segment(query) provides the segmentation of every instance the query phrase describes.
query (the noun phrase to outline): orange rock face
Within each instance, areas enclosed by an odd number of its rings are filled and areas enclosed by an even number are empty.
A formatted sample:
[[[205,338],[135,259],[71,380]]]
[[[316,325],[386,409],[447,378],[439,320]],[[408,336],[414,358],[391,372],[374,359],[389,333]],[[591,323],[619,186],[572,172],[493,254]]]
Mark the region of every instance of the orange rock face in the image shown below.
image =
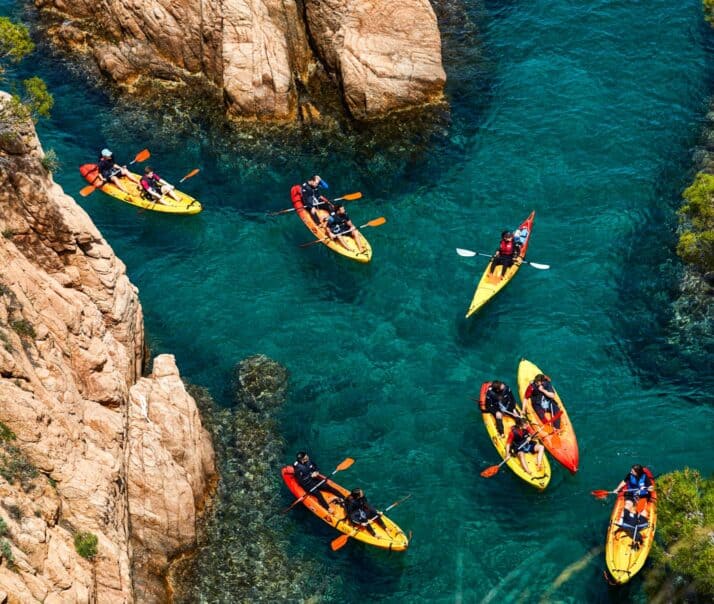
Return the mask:
[[[12,560],[0,553],[0,592],[6,592],[9,602],[110,602],[157,601],[165,597],[161,576],[170,557],[195,545],[196,518],[215,476],[212,446],[191,397],[185,392],[172,356],[157,357],[152,375],[142,379],[143,321],[137,290],[125,275],[125,268],[83,210],[55,184],[40,163],[43,152],[30,124],[21,127],[10,154],[0,140],[0,292],[0,466],[8,468],[11,459],[20,470],[0,472],[0,517],[7,529],[0,543],[10,548]],[[97,554],[92,561],[81,557],[74,547],[74,535],[83,530],[98,537]],[[142,564],[147,556],[153,564]]]
[[[131,90],[142,79],[161,81],[188,81],[199,75],[212,84],[224,99],[227,113],[235,117],[290,121],[298,115],[298,90],[304,91],[312,72],[323,66],[335,83],[352,115],[362,120],[429,103],[441,98],[446,77],[441,64],[441,43],[436,18],[428,0],[305,0],[305,12],[292,0],[200,0],[147,0],[143,1],[107,0],[99,5],[90,0],[34,0],[44,14],[60,17],[50,31],[54,40],[65,47],[90,53],[102,71],[113,81]]]

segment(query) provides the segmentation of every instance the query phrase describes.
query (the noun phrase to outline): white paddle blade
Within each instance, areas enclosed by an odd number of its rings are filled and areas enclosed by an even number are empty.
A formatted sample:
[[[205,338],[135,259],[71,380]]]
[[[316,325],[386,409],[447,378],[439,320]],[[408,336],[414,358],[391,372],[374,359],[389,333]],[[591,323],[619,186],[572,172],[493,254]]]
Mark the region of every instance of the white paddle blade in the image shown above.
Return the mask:
[[[538,269],[542,270],[546,270],[550,269],[550,265],[532,262],[529,262],[532,267]]]
[[[457,254],[463,257],[473,257],[477,255],[476,252],[469,250],[461,248],[456,248],[456,250]]]

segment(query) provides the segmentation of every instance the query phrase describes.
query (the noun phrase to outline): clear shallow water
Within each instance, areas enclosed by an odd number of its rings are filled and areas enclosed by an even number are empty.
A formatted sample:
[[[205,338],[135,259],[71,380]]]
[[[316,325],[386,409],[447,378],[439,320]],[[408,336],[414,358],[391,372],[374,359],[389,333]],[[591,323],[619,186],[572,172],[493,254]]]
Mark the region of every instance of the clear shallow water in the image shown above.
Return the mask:
[[[688,464],[712,473],[711,435],[714,413],[706,401],[713,385],[711,346],[681,350],[667,343],[669,310],[680,269],[673,254],[675,213],[712,88],[710,37],[698,2],[536,2],[441,3],[452,113],[447,130],[435,132],[427,149],[388,153],[352,132],[330,141],[316,134],[288,150],[269,143],[257,153],[251,140],[223,142],[179,116],[149,120],[111,104],[41,50],[30,67],[48,80],[57,102],[52,120],[39,126],[45,148],[55,147],[65,167],[55,178],[70,193],[85,184],[74,169],[107,143],[126,158],[148,145],[158,172],[174,181],[197,165],[204,170],[184,187],[203,201],[205,213],[186,219],[142,213],[99,194],[78,201],[94,219],[140,289],[153,353],[174,352],[184,375],[224,400],[228,371],[240,357],[264,351],[290,369],[293,389],[281,419],[291,461],[294,450],[308,448],[326,471],[349,454],[358,462],[340,478],[348,486],[360,484],[379,508],[413,493],[391,516],[415,537],[407,555],[389,555],[353,544],[334,554],[328,547],[333,534],[302,509],[293,512],[293,554],[325,562],[326,573],[315,584],[334,583],[340,598],[388,601],[623,601],[643,598],[638,580],[620,591],[609,591],[601,577],[603,540],[610,506],[587,495],[592,488],[613,488],[632,462],[648,463],[659,474]],[[488,481],[477,472],[498,461],[471,398],[484,380],[500,378],[514,385],[519,357],[530,358],[553,377],[580,437],[581,467],[575,478],[556,468],[548,491],[538,494],[504,470]],[[363,191],[366,197],[349,208],[358,223],[383,214],[389,223],[366,232],[374,248],[373,264],[359,267],[318,248],[297,249],[310,236],[294,216],[265,219],[264,210],[288,207],[288,187],[316,169],[336,192]],[[484,262],[457,257],[455,246],[491,250],[501,229],[514,226],[533,209],[538,213],[528,258],[553,265],[549,272],[524,267],[514,282],[474,319],[462,319]],[[583,568],[555,580],[578,560]],[[289,501],[286,490],[276,507]]]

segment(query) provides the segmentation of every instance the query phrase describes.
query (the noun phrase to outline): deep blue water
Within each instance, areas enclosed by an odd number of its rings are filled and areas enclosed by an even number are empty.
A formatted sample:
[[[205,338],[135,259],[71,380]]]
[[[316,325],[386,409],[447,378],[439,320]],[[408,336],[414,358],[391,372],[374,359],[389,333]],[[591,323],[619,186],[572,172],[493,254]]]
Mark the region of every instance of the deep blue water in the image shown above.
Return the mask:
[[[333,533],[301,509],[293,512],[293,555],[321,560],[340,598],[397,602],[554,601],[562,602],[643,600],[640,581],[614,592],[602,581],[603,543],[610,506],[589,496],[591,488],[613,488],[633,462],[649,464],[657,474],[690,465],[711,474],[714,412],[706,401],[713,386],[711,345],[684,349],[672,344],[671,309],[681,268],[674,254],[676,215],[712,90],[711,33],[703,21],[700,0],[475,2],[440,3],[451,114],[440,126],[416,142],[413,133],[388,147],[359,129],[331,137],[317,134],[280,146],[274,133],[257,149],[254,132],[227,139],[184,115],[148,116],[116,104],[41,48],[19,73],[37,73],[48,81],[57,103],[51,119],[38,125],[45,148],[55,148],[64,166],[55,178],[71,195],[84,185],[75,168],[107,144],[127,159],[144,147],[151,148],[153,166],[172,181],[198,166],[203,171],[184,187],[204,203],[204,213],[186,218],[143,213],[97,193],[79,200],[124,262],[142,300],[152,352],[173,352],[186,378],[209,387],[224,402],[229,370],[241,357],[263,351],[291,371],[291,393],[281,418],[290,463],[294,450],[307,448],[326,470],[348,455],[358,461],[341,479],[348,486],[361,485],[380,508],[410,492],[413,497],[390,515],[415,537],[408,554],[390,555],[353,544],[334,554],[328,549]],[[580,442],[581,468],[574,478],[558,467],[546,492],[538,494],[505,470],[487,481],[478,472],[498,460],[471,399],[482,381],[500,378],[515,386],[516,363],[523,355],[551,375],[571,415]],[[337,257],[324,248],[298,249],[311,236],[293,215],[267,219],[264,210],[289,207],[288,188],[317,170],[338,194],[360,189],[366,196],[349,207],[359,224],[382,214],[389,222],[365,233],[374,247],[374,262],[364,267]],[[537,214],[528,258],[553,265],[548,272],[524,267],[514,281],[475,318],[463,319],[484,261],[457,257],[454,247],[491,250],[503,228],[516,226],[534,208]],[[9,14],[16,3],[4,0],[0,6]]]

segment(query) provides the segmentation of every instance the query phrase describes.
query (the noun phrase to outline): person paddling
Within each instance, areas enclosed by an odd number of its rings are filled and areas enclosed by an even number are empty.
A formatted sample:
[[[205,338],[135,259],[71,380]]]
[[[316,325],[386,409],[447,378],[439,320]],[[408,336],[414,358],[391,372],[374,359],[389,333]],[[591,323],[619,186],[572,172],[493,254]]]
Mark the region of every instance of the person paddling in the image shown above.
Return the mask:
[[[123,192],[127,194],[130,194],[121,181],[120,176],[124,177],[133,182],[139,185],[139,180],[128,170],[126,166],[119,165],[115,162],[112,151],[108,147],[101,150],[100,156],[97,162],[98,174],[98,178],[102,182],[96,186],[100,187],[109,182],[113,184]]]
[[[342,503],[342,494],[335,488],[330,485],[325,476],[321,474],[317,465],[311,461],[309,455],[303,451],[299,451],[296,456],[296,460],[293,464],[294,471],[297,481],[305,491],[315,496],[321,506],[329,511],[329,505],[321,491],[327,491],[337,496],[336,499]]]
[[[624,507],[622,517],[618,526],[627,532],[633,538],[633,547],[637,549],[642,542],[642,529],[649,527],[647,507],[637,505],[640,499],[650,501],[654,487],[652,472],[638,463],[631,467],[630,471],[613,491],[618,492],[623,488]]]
[[[374,536],[376,533],[369,522],[374,522],[386,531],[386,526],[379,514],[367,501],[362,489],[356,488],[350,494],[344,501],[344,505],[348,518],[353,524],[364,527]]]
[[[507,440],[507,444],[510,456],[517,455],[526,474],[531,475],[525,456],[528,452],[537,454],[537,460],[536,462],[538,470],[542,470],[542,464],[544,452],[543,444],[534,442],[533,438],[535,433],[526,420],[522,418],[518,418],[514,426],[512,427]]]
[[[494,254],[490,265],[489,274],[493,274],[496,266],[501,265],[501,278],[503,278],[508,268],[512,266],[520,251],[521,245],[514,240],[513,232],[509,231],[503,231],[501,237],[501,241],[498,248]]]
[[[542,422],[546,421],[546,413],[550,413],[551,418],[555,417],[561,410],[555,399],[556,398],[554,389],[548,377],[541,373],[536,375],[533,380],[526,389],[524,399],[524,404],[530,403],[531,407]],[[553,426],[556,430],[560,430],[560,416],[552,421]]]
[[[326,209],[331,205],[327,198],[319,194],[318,187],[328,188],[326,184],[319,175],[314,175],[301,185],[301,197],[303,206],[308,210],[316,224],[320,224],[321,220],[317,210],[320,206]]]
[[[144,174],[140,180],[140,184],[145,196],[157,203],[165,204],[163,197],[167,195],[176,201],[180,201],[173,191],[174,187],[164,180],[155,172],[151,166],[147,166],[144,171]]]
[[[337,239],[345,249],[350,249],[345,240],[345,236],[350,236],[355,242],[358,248],[359,253],[363,253],[364,249],[360,236],[350,218],[341,204],[337,203],[332,203],[329,215],[322,219],[322,225],[326,230],[331,239]]]
[[[503,382],[498,380],[493,380],[487,390],[485,398],[485,406],[487,411],[494,415],[498,432],[502,437],[504,435],[503,413],[516,417],[522,417],[516,406],[516,400],[510,387]]]

